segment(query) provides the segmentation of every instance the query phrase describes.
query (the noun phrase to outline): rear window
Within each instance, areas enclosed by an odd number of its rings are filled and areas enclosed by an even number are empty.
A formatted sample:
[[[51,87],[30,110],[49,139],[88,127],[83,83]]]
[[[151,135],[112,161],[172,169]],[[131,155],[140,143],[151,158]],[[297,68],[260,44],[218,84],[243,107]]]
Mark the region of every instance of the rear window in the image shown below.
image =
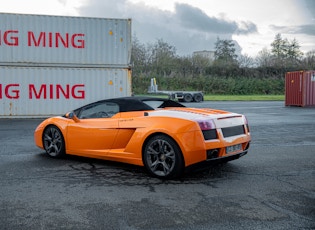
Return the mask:
[[[175,101],[171,100],[144,100],[143,103],[144,103],[151,107],[155,109],[161,108],[172,107],[185,107],[185,106]]]
[[[153,108],[154,109],[160,108],[160,107],[163,103],[165,101],[144,101],[142,102],[149,106]]]

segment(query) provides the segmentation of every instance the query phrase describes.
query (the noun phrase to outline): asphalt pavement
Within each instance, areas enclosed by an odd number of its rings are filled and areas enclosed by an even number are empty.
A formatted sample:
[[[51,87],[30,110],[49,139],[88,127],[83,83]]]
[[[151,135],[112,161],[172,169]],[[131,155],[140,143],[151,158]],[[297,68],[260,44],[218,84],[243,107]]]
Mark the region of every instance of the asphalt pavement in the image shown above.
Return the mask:
[[[248,154],[241,158],[223,165],[219,165],[202,172],[189,173],[179,180],[171,180],[165,181],[150,177],[142,167],[71,156],[61,159],[51,159],[33,144],[33,131],[43,118],[29,119],[0,119],[0,229],[14,230],[25,229],[137,229],[251,229],[315,229],[315,108],[285,107],[283,102],[206,102],[199,103],[186,103],[185,106],[217,108],[245,114],[249,120],[252,137],[252,143]]]

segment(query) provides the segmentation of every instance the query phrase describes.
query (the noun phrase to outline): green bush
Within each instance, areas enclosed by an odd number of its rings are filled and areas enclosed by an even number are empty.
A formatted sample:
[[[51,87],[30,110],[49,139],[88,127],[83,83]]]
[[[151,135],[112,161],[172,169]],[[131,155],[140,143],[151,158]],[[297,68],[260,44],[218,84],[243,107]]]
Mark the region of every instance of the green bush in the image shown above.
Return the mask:
[[[235,77],[204,76],[188,77],[184,77],[152,76],[156,78],[159,90],[163,90],[170,91],[174,90],[183,91],[201,91],[205,94],[214,94],[239,95],[270,94],[279,95],[284,94],[284,78],[266,77],[259,78],[257,77],[250,78],[241,76]],[[133,92],[136,94],[143,94],[147,93],[149,85],[150,87],[151,76],[136,75],[132,77]]]

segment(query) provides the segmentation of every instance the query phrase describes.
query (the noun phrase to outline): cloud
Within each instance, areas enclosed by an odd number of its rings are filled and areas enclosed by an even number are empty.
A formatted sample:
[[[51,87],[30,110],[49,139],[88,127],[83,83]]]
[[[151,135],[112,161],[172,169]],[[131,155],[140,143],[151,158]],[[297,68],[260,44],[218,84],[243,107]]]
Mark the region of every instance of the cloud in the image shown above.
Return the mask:
[[[232,34],[248,34],[257,32],[257,28],[255,24],[251,22],[238,22],[219,17],[211,17],[199,8],[186,4],[176,4],[174,12],[170,11],[162,10],[145,5],[145,2],[137,3],[132,3],[127,0],[118,0],[114,1],[108,0],[88,0],[79,9],[79,15],[93,17],[118,18],[132,18],[132,28],[133,32],[142,43],[153,43],[158,39],[162,39],[171,45],[175,46],[179,55],[189,55],[198,50],[213,50],[215,41],[218,37],[222,39],[232,39]]]
[[[270,25],[271,29],[278,31],[281,33],[290,34],[302,34],[306,35],[315,36],[315,24],[304,24],[306,25],[290,26],[282,26]]]
[[[311,13],[313,17],[314,23],[315,25],[315,1],[313,0],[303,0],[305,1],[306,9],[308,9],[310,13]]]
[[[125,10],[125,6],[128,2],[125,0],[117,0],[113,1],[109,0],[86,0],[83,5],[82,4],[78,10],[80,15],[85,16],[92,17],[113,18],[121,18],[126,17]]]
[[[231,23],[224,20],[213,17],[210,17],[204,13],[201,9],[185,4],[176,4],[174,18],[178,20],[181,26],[188,29],[198,30],[204,32],[215,33],[226,34],[230,34],[234,32],[237,28],[236,24],[235,23]]]
[[[221,18],[211,17],[209,16],[199,8],[191,6],[187,4],[176,4],[175,9],[175,13],[174,18],[178,20],[182,26],[189,29],[198,30],[204,32],[222,34],[234,34],[232,33],[246,34],[250,33],[257,32],[257,28],[255,24],[251,22],[243,22],[238,23],[234,21],[229,21]]]
[[[303,34],[314,36],[315,36],[315,22],[314,24],[302,25],[297,27],[297,32]]]
[[[247,35],[245,34],[257,33],[258,29],[257,31],[257,26],[253,23],[249,21],[245,22],[246,21],[242,21],[238,23],[238,29],[236,31],[237,34],[243,34]]]

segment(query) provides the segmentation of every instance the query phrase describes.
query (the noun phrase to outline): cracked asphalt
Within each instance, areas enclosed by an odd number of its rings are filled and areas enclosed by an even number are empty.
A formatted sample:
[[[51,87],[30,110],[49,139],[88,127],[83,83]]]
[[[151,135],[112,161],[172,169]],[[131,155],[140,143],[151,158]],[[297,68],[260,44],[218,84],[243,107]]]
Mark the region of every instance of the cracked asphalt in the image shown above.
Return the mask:
[[[187,106],[198,107],[211,107],[245,114],[249,121],[253,140],[248,154],[241,158],[223,165],[218,165],[206,171],[186,174],[182,179],[165,181],[152,178],[140,167],[123,164],[71,156],[61,159],[51,159],[33,144],[33,131],[42,119],[0,119],[0,229],[112,229],[234,229],[315,229],[315,108],[285,107],[283,102],[203,102],[201,103],[186,103]]]

